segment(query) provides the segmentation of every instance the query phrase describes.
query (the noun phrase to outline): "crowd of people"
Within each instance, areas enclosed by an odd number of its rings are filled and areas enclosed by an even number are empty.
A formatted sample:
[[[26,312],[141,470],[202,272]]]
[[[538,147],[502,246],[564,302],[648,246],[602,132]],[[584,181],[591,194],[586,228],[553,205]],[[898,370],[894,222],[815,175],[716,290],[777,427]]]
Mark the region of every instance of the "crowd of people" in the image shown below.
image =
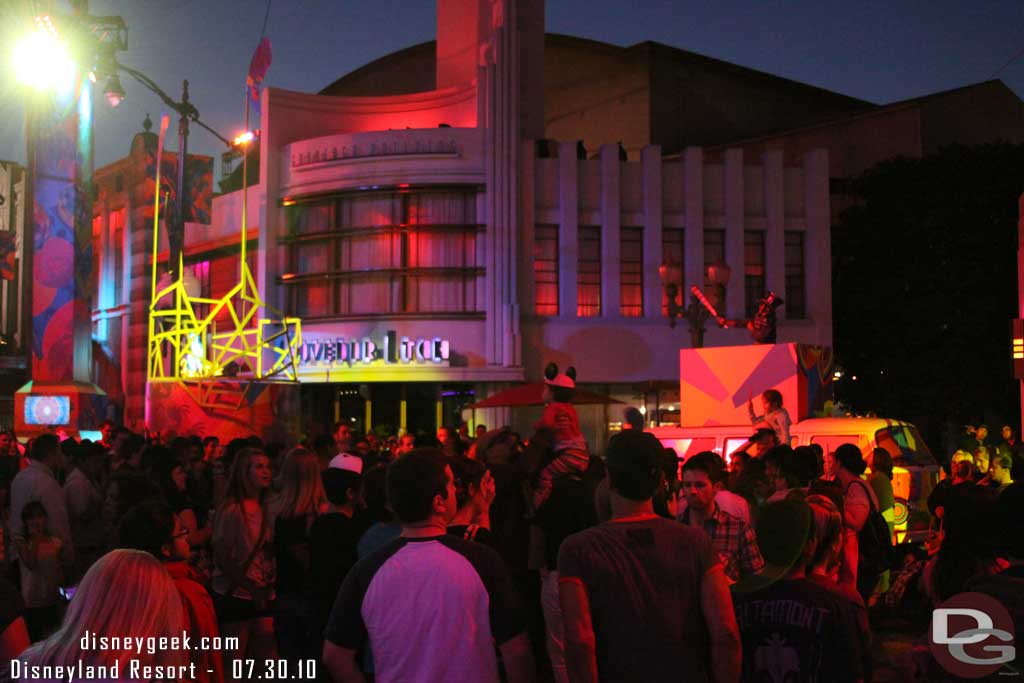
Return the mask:
[[[562,397],[554,390],[545,417],[527,440],[510,430],[461,427],[388,439],[356,435],[346,423],[290,449],[249,437],[222,444],[213,436],[150,438],[106,423],[100,443],[40,435],[22,449],[10,433],[0,434],[0,505],[4,578],[0,579],[0,680],[10,659],[51,672],[82,663],[124,673],[130,660],[167,680],[256,679],[268,661],[285,677],[342,681],[663,681],[867,681],[873,678],[871,612],[933,606],[966,589],[993,594],[1018,615],[1024,613],[1024,547],[1016,530],[1024,519],[1024,485],[1012,482],[1013,456],[959,450],[929,502],[936,519],[934,540],[923,548],[893,548],[892,456],[880,448],[867,458],[851,443],[831,451],[780,444],[776,428],[789,428],[778,415],[727,460],[710,450],[680,460],[638,423],[611,437],[602,457],[591,456]],[[183,633],[220,646],[138,650],[129,639],[115,647],[93,647],[83,636],[118,638],[169,637]],[[922,653],[906,663],[926,680],[938,680],[942,674]],[[767,398],[766,415],[779,409]]]

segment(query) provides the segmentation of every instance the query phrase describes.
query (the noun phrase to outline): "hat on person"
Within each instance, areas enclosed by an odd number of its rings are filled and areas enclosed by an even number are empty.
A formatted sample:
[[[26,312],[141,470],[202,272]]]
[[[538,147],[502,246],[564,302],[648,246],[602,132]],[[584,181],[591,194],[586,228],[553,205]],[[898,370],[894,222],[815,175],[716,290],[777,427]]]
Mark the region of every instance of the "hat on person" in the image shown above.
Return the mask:
[[[352,472],[356,474],[361,474],[363,469],[363,462],[361,458],[347,453],[340,453],[333,458],[329,463],[328,468],[338,469]]]
[[[841,466],[848,471],[859,476],[866,470],[867,465],[859,448],[853,444],[845,443],[837,447],[834,454]]]
[[[567,389],[575,389],[576,370],[571,365],[564,374],[559,372],[557,364],[550,362],[546,367],[544,373],[545,378],[544,383],[549,386]]]
[[[756,441],[761,438],[770,435],[775,436],[774,430],[769,428],[758,428],[753,435],[749,436],[749,441]]]
[[[790,568],[800,559],[808,539],[813,518],[810,508],[805,500],[797,499],[785,499],[766,505],[758,516],[756,531],[758,545],[764,560],[768,563],[778,567]]]
[[[615,435],[609,442],[605,457],[606,464],[609,468],[620,469],[636,469],[641,470],[658,468],[662,459],[663,446],[652,433],[633,430],[625,430]]]

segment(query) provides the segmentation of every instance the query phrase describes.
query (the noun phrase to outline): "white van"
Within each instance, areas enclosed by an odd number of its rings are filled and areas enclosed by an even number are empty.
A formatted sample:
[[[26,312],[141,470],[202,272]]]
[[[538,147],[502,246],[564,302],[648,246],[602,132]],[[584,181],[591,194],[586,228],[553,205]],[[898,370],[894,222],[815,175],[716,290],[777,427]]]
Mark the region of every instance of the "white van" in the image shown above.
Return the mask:
[[[896,501],[895,514],[897,541],[923,541],[928,535],[931,518],[927,506],[928,496],[941,477],[941,470],[914,425],[903,421],[875,418],[810,418],[791,426],[791,446],[818,444],[827,452],[833,452],[841,443],[857,444],[868,463],[874,447],[884,447],[893,458],[893,490]],[[690,427],[663,427],[650,430],[665,446],[675,450],[681,461],[698,452],[708,450],[716,452],[726,458],[746,443],[755,429],[748,424]]]

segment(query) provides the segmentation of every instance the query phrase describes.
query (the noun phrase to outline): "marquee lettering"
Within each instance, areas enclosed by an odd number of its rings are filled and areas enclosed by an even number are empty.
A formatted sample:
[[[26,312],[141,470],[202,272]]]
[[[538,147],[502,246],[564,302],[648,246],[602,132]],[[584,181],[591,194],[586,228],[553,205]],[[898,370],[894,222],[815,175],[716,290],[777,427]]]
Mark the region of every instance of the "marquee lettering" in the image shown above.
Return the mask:
[[[340,337],[333,339],[305,340],[299,349],[299,365],[308,366],[344,364],[349,367],[356,365],[368,365],[375,362],[389,365],[436,364],[446,363],[450,358],[450,341],[437,337],[430,338],[424,337],[411,338],[406,336],[398,337],[395,331],[387,331],[381,338],[375,339],[368,336],[357,338]]]

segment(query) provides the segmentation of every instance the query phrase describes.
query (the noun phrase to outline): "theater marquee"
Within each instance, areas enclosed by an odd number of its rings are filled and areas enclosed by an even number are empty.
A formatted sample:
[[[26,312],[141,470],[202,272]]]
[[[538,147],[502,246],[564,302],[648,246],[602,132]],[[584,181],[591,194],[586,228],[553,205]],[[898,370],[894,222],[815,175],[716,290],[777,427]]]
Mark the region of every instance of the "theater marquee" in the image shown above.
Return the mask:
[[[299,350],[300,368],[340,369],[356,367],[390,365],[395,366],[428,364],[433,366],[448,367],[450,355],[450,341],[437,337],[432,338],[400,336],[394,331],[389,331],[378,337],[364,336],[358,337],[306,338]]]

